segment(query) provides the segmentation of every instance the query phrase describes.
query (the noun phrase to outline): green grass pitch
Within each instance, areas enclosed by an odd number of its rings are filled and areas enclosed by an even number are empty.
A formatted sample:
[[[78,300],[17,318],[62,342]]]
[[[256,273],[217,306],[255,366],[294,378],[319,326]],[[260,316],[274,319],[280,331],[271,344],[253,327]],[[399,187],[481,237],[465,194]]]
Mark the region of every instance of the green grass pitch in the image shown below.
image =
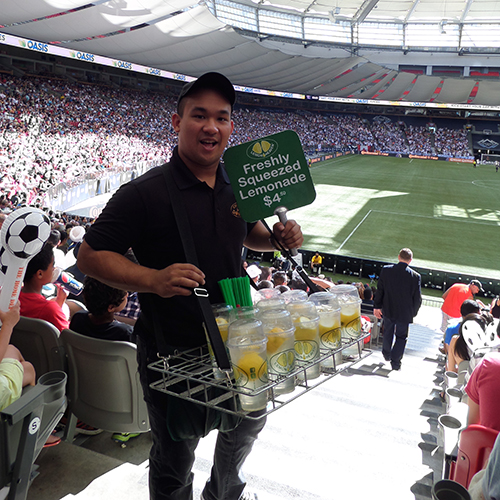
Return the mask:
[[[500,173],[492,166],[479,166],[475,169],[472,164],[386,157],[351,155],[316,164],[310,169],[317,193],[316,200],[310,205],[291,211],[289,215],[301,224],[305,238],[303,248],[327,253],[394,262],[401,247],[409,247],[414,251],[414,266],[500,279]]]

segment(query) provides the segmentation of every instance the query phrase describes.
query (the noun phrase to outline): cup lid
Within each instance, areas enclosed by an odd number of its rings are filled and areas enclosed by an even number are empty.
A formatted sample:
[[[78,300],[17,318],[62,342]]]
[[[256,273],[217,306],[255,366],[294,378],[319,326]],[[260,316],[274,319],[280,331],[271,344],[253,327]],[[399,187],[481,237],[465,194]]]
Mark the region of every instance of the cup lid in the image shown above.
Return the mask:
[[[263,300],[277,298],[281,296],[281,293],[279,289],[275,288],[263,288],[259,290],[258,290],[256,294],[257,303],[258,302],[262,302]],[[260,303],[259,306],[260,308]]]
[[[330,309],[335,310],[339,308],[337,296],[329,292],[315,292],[309,296],[309,300],[317,306],[324,306]]]
[[[287,304],[287,309],[290,313],[294,322],[299,318],[304,318],[300,321],[306,321],[305,317],[309,321],[319,320],[319,316],[316,307],[314,303],[308,300],[304,301],[291,302]]]
[[[260,320],[253,318],[243,318],[230,323],[228,333],[228,340],[234,338],[238,338],[265,337],[264,331]]]
[[[291,302],[303,301],[307,301],[308,297],[307,293],[303,290],[297,289],[293,289],[295,290],[290,290],[282,293],[281,295],[287,304]]]
[[[294,328],[292,318],[290,312],[284,308],[280,309],[273,309],[262,312],[259,317],[262,322],[263,327],[265,334],[272,333],[276,333],[271,331],[276,328],[280,328],[284,330],[289,330]]]
[[[265,311],[276,309],[284,309],[285,307],[285,301],[282,297],[279,297],[275,298],[271,298],[262,300],[258,302],[259,314],[260,314]]]

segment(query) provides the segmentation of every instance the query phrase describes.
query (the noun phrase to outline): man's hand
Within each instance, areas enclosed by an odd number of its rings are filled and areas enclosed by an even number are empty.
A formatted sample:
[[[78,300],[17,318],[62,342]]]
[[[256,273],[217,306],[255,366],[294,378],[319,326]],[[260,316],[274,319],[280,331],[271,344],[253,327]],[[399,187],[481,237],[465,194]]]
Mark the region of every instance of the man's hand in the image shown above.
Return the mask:
[[[383,315],[382,314],[382,309],[374,309],[373,312],[375,317],[379,319],[382,319]]]
[[[302,246],[304,240],[300,225],[296,221],[292,220],[288,220],[285,227],[281,222],[277,222],[273,227],[273,234],[276,240],[283,245],[286,249],[299,248]]]
[[[195,266],[191,264],[185,264],[177,263],[156,272],[154,276],[154,281],[151,285],[152,291],[163,298],[169,298],[177,295],[186,296],[191,295],[193,289],[205,284],[205,274]]]

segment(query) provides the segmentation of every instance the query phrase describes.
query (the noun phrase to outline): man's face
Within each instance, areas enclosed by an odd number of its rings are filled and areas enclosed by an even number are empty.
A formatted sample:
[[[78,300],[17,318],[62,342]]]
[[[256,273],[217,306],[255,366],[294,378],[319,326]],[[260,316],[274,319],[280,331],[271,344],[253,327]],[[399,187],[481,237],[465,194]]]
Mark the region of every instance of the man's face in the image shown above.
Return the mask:
[[[470,288],[473,295],[476,295],[479,291],[479,287],[475,285],[470,285]]]
[[[191,170],[207,167],[216,167],[231,135],[234,125],[231,119],[231,104],[217,92],[209,89],[198,92],[191,96],[185,97],[182,102],[183,109],[182,116],[176,113],[172,116],[172,125],[178,136],[178,148],[181,158]]]

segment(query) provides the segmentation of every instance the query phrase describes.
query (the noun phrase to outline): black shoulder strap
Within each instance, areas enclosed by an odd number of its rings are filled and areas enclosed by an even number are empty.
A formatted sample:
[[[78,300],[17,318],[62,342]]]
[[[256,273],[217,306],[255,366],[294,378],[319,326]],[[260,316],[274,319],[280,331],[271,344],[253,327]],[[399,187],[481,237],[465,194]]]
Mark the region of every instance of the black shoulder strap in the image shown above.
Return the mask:
[[[174,215],[176,221],[187,262],[199,267],[194,242],[190,225],[180,192],[175,182],[171,169],[171,165],[169,164],[161,167],[164,175]],[[204,288],[198,287],[192,291],[197,297],[211,345],[218,365],[221,370],[230,370],[231,366],[228,356],[210,305],[208,291]]]

